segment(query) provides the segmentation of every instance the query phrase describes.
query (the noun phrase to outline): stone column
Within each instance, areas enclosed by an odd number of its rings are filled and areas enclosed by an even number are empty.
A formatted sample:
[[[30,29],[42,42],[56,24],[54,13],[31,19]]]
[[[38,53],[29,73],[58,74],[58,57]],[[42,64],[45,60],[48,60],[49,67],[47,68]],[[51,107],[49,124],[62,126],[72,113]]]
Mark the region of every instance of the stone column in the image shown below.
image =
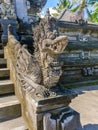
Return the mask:
[[[29,125],[29,130],[77,130],[75,129],[81,126],[80,122],[80,118],[79,113],[76,112],[69,107],[69,103],[72,101],[70,100],[76,96],[76,95],[71,93],[71,92],[66,93],[68,94],[63,95],[59,95],[55,97],[42,99],[34,99],[30,96],[29,95],[25,95],[24,99],[24,103],[22,105],[23,111],[23,115],[26,120],[26,121]]]

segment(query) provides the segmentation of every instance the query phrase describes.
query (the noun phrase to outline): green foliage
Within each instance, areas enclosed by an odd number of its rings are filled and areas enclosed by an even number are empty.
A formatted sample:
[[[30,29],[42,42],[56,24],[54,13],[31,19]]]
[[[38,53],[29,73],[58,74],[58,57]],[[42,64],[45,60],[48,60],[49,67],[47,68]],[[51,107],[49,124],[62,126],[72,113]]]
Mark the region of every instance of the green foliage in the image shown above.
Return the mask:
[[[71,9],[73,5],[70,0],[59,0],[59,2],[56,7],[52,8],[55,9],[59,14],[64,8]]]
[[[56,7],[52,8],[55,9],[57,12],[57,14],[53,14],[56,16],[59,15],[64,8],[71,10],[72,12],[76,12],[83,11],[85,14],[86,12],[86,14],[88,21],[94,22],[98,22],[98,0],[59,0],[59,1]]]
[[[93,9],[91,13],[92,21],[93,22],[98,22],[98,2],[95,2],[93,6]]]

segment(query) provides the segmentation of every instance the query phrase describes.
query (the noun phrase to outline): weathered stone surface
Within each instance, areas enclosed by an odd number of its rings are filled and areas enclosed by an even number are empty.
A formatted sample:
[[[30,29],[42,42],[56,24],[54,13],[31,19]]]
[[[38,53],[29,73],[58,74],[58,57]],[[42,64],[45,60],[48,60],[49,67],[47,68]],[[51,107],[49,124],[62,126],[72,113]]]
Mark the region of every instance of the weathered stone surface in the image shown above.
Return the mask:
[[[28,130],[24,122],[22,117],[18,117],[15,119],[10,120],[0,123],[0,130]]]
[[[28,22],[28,17],[26,4],[26,0],[20,0],[22,1],[18,0],[15,0],[16,12],[18,18],[22,20],[24,21],[22,22]],[[22,13],[21,14],[21,12],[22,12]]]
[[[8,96],[4,97],[1,97],[0,100],[0,122],[13,118],[17,117],[21,115],[21,110],[20,103],[15,96]]]
[[[19,101],[14,94],[15,93],[14,89],[14,85],[12,81],[10,80],[5,80],[10,78],[10,72],[8,68],[4,68],[7,67],[7,62],[4,63],[6,64],[3,64],[3,61],[7,61],[4,58],[3,56],[1,60],[0,58],[0,62],[2,63],[2,66],[0,66],[0,129],[2,130],[6,130],[4,129],[8,130],[15,129],[23,130],[23,129],[25,130],[26,126],[25,128],[23,122],[19,117],[21,116],[21,105]],[[2,49],[2,53],[3,51],[3,47],[1,47]]]
[[[0,58],[3,58],[4,56],[4,52],[1,48],[0,50]]]
[[[54,123],[55,121],[54,126],[53,127],[59,130],[61,130],[61,119],[66,120],[68,115],[73,115],[73,112],[68,106],[72,99],[77,96],[76,94],[70,91],[65,89],[58,84],[57,86],[56,83],[57,85],[59,77],[61,76],[56,73],[56,70],[61,69],[58,65],[57,62],[58,58],[57,55],[63,51],[67,44],[67,37],[59,37],[57,32],[55,29],[54,24],[50,23],[53,22],[48,23],[50,25],[48,29],[47,27],[47,23],[46,22],[50,18],[49,14],[47,14],[45,20],[44,18],[36,28],[34,32],[35,49],[33,55],[30,54],[26,46],[22,46],[15,38],[12,34],[10,30],[11,29],[9,26],[9,41],[6,47],[5,48],[5,55],[8,60],[8,66],[13,69],[11,69],[11,74],[12,72],[13,77],[11,76],[15,84],[15,89],[16,93],[20,100],[22,105],[22,110],[24,118],[30,130],[44,130],[49,124],[46,124],[46,119],[48,112],[51,116],[49,123],[50,121],[50,125],[53,117]],[[54,77],[57,76],[56,82],[55,87],[53,87]],[[44,82],[45,81],[48,76],[50,78],[49,82]],[[49,72],[51,72],[55,69],[54,73],[50,73],[50,75],[49,76]],[[43,38],[38,41],[39,35],[41,35],[40,38]],[[40,28],[44,29],[43,31],[45,32],[41,32]],[[51,33],[50,28],[51,26],[51,30],[54,29]],[[17,79],[16,74],[18,74],[18,78]],[[56,125],[55,127],[55,122],[58,127],[58,129]],[[39,75],[41,71],[42,75]],[[38,85],[38,88],[35,86]],[[56,60],[56,64],[54,64],[55,62]],[[33,88],[35,89],[31,89],[31,87]],[[51,125],[51,129],[52,129],[52,125]],[[75,124],[75,128],[77,127]],[[46,31],[45,28],[47,28],[47,29]],[[68,124],[70,124],[69,121]],[[41,84],[42,81],[43,83]],[[75,117],[74,118],[77,120]],[[70,122],[72,121],[71,119]]]
[[[24,103],[22,107],[24,108],[25,106],[25,109],[23,109],[23,115],[25,116],[26,122],[30,122],[28,124],[30,130],[63,130],[63,125],[65,129],[66,128],[73,128],[71,127],[75,128],[71,130],[77,129],[76,128],[81,126],[79,120],[79,114],[76,113],[68,107],[68,105],[71,101],[71,100],[75,95],[70,92],[69,91],[69,95],[68,93],[62,96],[60,95],[54,98],[47,98],[42,100],[32,99],[32,97],[28,95],[24,95],[25,102]],[[67,117],[71,119],[68,121]],[[72,127],[70,125],[71,123]],[[66,124],[67,121],[67,126]],[[65,121],[65,125],[64,123]]]
[[[4,44],[0,43],[0,51],[2,49],[2,45]]]
[[[8,43],[6,47],[5,48],[5,56],[7,59],[8,67],[11,68],[11,78],[15,84],[15,91],[21,102],[23,115],[25,119],[30,130],[43,130],[47,129],[48,130],[47,126],[52,126],[49,129],[61,130],[69,127],[70,124],[74,125],[74,128],[77,128],[80,124],[81,123],[76,121],[80,119],[78,114],[75,115],[73,111],[68,106],[72,99],[76,97],[78,95],[70,91],[65,89],[59,84],[59,80],[62,73],[62,64],[59,63],[58,57],[64,50],[67,45],[69,39],[65,36],[59,36],[59,35],[56,24],[56,20],[50,16],[49,10],[47,10],[47,13],[44,19],[41,19],[38,25],[34,28],[33,32],[34,36],[33,38],[34,42],[34,51],[29,50],[27,46],[25,45],[22,46],[18,40],[17,42],[17,40],[13,34],[11,26],[9,26],[8,35]],[[51,124],[51,120],[54,120],[54,125]],[[66,121],[67,121],[67,127],[66,125]],[[70,119],[69,121],[68,121],[66,120]],[[46,123],[48,122],[49,124]]]
[[[9,79],[10,73],[9,69],[5,68],[1,68],[3,69],[0,69],[0,79]]]
[[[58,26],[64,29],[69,28],[73,30],[76,29],[86,30],[97,31],[98,31],[98,25],[96,24],[86,24],[85,26],[85,23],[82,27],[80,24],[73,22],[62,21],[58,21]],[[76,31],[78,30],[74,30]],[[74,28],[75,29],[73,29],[73,28]]]
[[[6,67],[6,62],[7,64],[6,59],[0,58],[0,68],[2,68]]]
[[[98,42],[97,40],[95,41],[90,41],[83,43],[82,43],[78,41],[69,41],[69,43],[67,47],[68,50],[79,50],[79,49],[88,51],[97,50],[98,49],[98,45],[95,43]]]
[[[35,1],[31,0],[27,0],[30,2],[30,6],[33,14],[35,12],[40,12],[44,5],[46,4],[47,0],[39,0],[41,1],[37,0]]]
[[[64,63],[63,70],[63,74],[61,78],[62,82],[65,85],[63,86],[69,87],[81,85],[81,86],[93,84],[97,84],[98,83],[97,78],[98,73],[97,69],[98,64],[97,60],[98,54],[98,48],[97,44],[98,40],[98,25],[86,23],[81,25],[79,23],[63,21],[58,21],[59,31],[61,35],[67,35],[69,39],[69,42],[67,46],[65,51],[64,51],[62,55],[60,55],[60,61],[63,61]]]
[[[7,19],[16,20],[17,17],[16,16],[14,4],[10,1],[12,0],[5,0],[0,3],[0,8],[1,18],[3,19]]]
[[[53,116],[49,113],[44,116],[44,130],[47,130],[48,127],[48,130],[75,130],[79,127],[81,126],[79,121],[79,117],[78,113],[73,112],[73,114],[69,113],[65,115],[64,114],[64,113],[61,115],[60,114],[60,118],[56,120],[54,118],[53,120],[51,116]],[[63,117],[63,122],[62,120],[61,116],[62,117]],[[66,116],[65,119],[63,116]]]
[[[12,31],[13,33],[16,37],[18,40],[18,35],[16,33],[16,27],[18,24],[19,23],[15,20],[1,19],[0,18],[0,22],[2,26],[3,32],[1,38],[3,44],[6,44],[8,41],[8,25],[11,24],[12,26]]]
[[[98,100],[98,85],[93,85],[91,86],[87,86],[83,87],[73,88],[73,90],[77,92],[80,95],[74,99],[73,100],[71,104],[70,103],[71,108],[72,108],[78,112],[80,113],[81,121],[82,128],[77,130],[97,130],[98,128],[98,103],[97,104]]]
[[[14,93],[14,85],[12,81],[10,80],[0,80],[0,96],[6,94],[10,94]]]
[[[28,93],[35,97],[46,97],[50,96],[55,95],[55,91],[54,94],[53,94],[50,89],[58,84],[60,77],[62,73],[62,68],[61,70],[62,64],[58,61],[58,57],[60,53],[62,53],[66,46],[67,46],[68,40],[66,36],[59,36],[56,25],[56,20],[50,17],[49,11],[47,11],[47,14],[45,18],[41,20],[39,24],[37,25],[33,31],[34,35],[34,52],[30,53],[28,50],[27,46],[25,45],[22,46],[19,41],[15,38],[12,31],[11,26],[9,26],[9,32],[8,49],[9,53],[12,58],[12,63],[13,61],[14,66],[16,66],[16,72],[18,80],[22,89]]]

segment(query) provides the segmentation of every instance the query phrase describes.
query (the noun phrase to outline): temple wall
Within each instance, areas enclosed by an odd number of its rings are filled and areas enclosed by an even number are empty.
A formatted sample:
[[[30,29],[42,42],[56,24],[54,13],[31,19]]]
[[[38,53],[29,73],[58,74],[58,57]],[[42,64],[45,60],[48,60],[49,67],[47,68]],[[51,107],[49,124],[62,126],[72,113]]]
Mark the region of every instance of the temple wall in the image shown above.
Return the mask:
[[[91,24],[85,23],[82,25],[81,25],[77,23],[64,21],[60,21],[59,28],[60,35],[67,35],[69,40],[68,46],[67,47],[61,56],[60,59],[61,60],[64,62],[63,70],[63,74],[61,80],[65,87],[72,87],[90,85],[97,84],[98,82],[98,25]]]

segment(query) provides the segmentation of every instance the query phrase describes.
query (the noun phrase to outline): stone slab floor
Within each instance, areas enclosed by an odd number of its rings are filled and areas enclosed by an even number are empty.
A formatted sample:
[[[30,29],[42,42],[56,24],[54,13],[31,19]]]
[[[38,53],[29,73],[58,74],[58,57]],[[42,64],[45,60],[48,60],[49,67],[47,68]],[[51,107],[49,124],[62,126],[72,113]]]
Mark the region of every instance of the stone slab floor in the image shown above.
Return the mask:
[[[73,89],[75,91],[79,94],[79,96],[72,100],[72,102],[70,106],[79,113],[80,113],[80,120],[83,128],[78,129],[81,130],[98,130],[98,85],[94,86],[84,87]]]

